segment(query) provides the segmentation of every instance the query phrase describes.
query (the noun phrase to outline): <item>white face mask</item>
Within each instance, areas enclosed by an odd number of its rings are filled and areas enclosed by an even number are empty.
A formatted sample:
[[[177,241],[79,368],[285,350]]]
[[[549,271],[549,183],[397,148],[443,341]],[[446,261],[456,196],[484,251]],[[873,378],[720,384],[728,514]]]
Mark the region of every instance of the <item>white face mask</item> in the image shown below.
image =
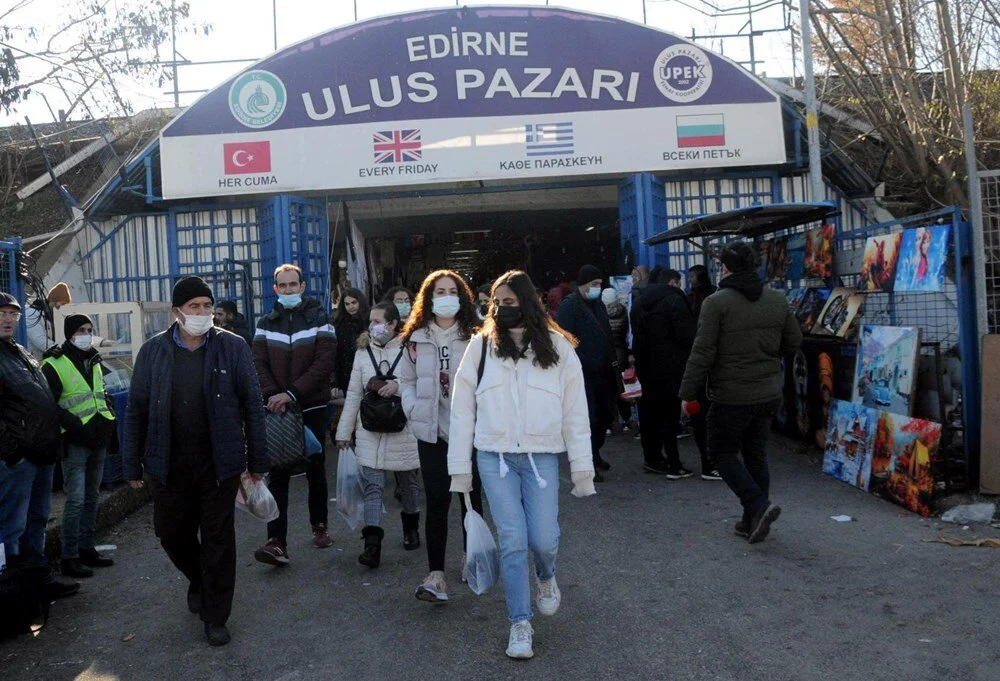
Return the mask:
[[[213,319],[211,315],[185,315],[181,325],[187,332],[193,336],[200,337],[209,331],[214,325]]]
[[[87,351],[91,349],[93,342],[93,335],[74,335],[71,339],[71,343],[77,348],[82,351]]]
[[[458,296],[452,295],[448,295],[432,299],[432,311],[435,316],[445,319],[451,319],[455,317],[460,310],[461,306]]]

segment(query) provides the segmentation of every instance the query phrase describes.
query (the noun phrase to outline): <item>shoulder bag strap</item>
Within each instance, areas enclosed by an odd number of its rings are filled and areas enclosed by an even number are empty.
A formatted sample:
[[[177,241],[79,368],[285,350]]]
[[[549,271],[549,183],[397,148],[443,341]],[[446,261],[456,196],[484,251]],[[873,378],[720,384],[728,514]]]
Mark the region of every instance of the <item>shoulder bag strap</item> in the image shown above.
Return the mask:
[[[374,369],[377,376],[382,377],[379,367],[369,344],[366,349]]]
[[[484,335],[482,339],[481,359],[477,371],[477,389],[482,380],[485,368],[485,364],[488,348],[488,337]]]
[[[394,376],[394,372],[400,361],[403,355],[406,348],[401,345],[399,352],[396,358],[390,367],[388,375]]]

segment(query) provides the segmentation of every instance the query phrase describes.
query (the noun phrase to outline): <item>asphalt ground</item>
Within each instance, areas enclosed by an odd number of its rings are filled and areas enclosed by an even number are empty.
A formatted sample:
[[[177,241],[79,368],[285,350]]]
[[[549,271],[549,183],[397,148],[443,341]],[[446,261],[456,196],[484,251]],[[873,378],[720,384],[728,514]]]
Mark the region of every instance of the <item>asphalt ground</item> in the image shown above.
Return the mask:
[[[307,679],[672,679],[725,681],[1000,680],[1000,654],[994,638],[1000,624],[1000,551],[988,548],[957,548],[930,542],[943,531],[966,538],[998,533],[988,527],[963,530],[921,518],[821,474],[818,453],[777,437],[772,442],[773,498],[784,509],[767,542],[751,546],[731,533],[740,508],[724,483],[691,479],[673,482],[642,472],[639,445],[629,437],[615,436],[604,452],[613,467],[595,498],[571,498],[565,464],[560,492],[562,540],[557,572],[564,600],[555,618],[535,617],[535,660],[511,661],[504,656],[508,627],[500,588],[478,597],[457,579],[461,552],[457,500],[453,506],[448,578],[452,602],[438,607],[415,600],[412,592],[426,574],[425,551],[404,552],[397,504],[389,498],[382,567],[374,572],[356,563],[363,543],[330,508],[335,547],[319,551],[310,545],[304,478],[292,479],[289,547],[292,565],[278,570],[253,562],[252,551],[266,539],[263,524],[238,513],[238,575],[229,646],[212,649],[206,644],[199,619],[185,610],[185,581],[169,562],[153,535],[151,506],[144,506],[101,539],[116,546],[116,565],[85,581],[80,595],[54,604],[48,626],[36,635],[0,644],[0,680],[229,679],[284,681]],[[681,452],[690,467],[698,462],[692,441],[684,440]],[[830,519],[841,513],[855,519],[844,524]],[[335,458],[328,463],[333,497]]]

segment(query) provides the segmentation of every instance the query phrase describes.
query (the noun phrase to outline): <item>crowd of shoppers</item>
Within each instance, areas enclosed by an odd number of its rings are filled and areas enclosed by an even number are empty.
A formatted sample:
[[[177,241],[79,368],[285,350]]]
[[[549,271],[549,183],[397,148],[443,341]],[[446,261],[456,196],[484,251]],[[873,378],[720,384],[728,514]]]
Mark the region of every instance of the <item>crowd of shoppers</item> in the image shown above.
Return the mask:
[[[694,475],[682,462],[677,442],[684,417],[693,427],[703,480],[724,480],[743,506],[736,533],[754,543],[765,539],[782,509],[771,500],[766,438],[780,396],[779,359],[799,346],[802,334],[782,295],[763,286],[753,248],[738,242],[722,250],[719,290],[702,264],[688,270],[689,292],[675,269],[634,267],[630,296],[622,298],[597,266],[583,265],[573,285],[561,281],[544,294],[523,271],[511,271],[475,289],[455,270],[429,273],[415,294],[403,287],[390,288],[372,308],[364,291],[344,287],[331,318],[296,264],[283,264],[274,270],[274,305],[258,320],[254,334],[233,301],[215,301],[211,287],[196,275],[180,278],[172,290],[172,325],[143,344],[135,361],[121,445],[125,477],[134,488],[150,487],[155,532],[168,557],[187,580],[186,607],[200,616],[208,643],[221,646],[231,640],[227,625],[234,597],[236,553],[234,507],[241,481],[266,482],[279,510],[254,558],[275,568],[289,565],[289,480],[300,471],[306,475],[311,543],[320,550],[334,544],[328,528],[327,435],[357,458],[363,506],[359,563],[375,570],[382,561],[387,471],[395,478],[404,551],[419,549],[422,483],[427,574],[414,591],[417,600],[438,604],[449,602],[446,555],[451,497],[458,492],[463,520],[470,509],[482,514],[484,491],[499,540],[501,575],[510,629],[506,654],[519,660],[533,657],[531,554],[535,576],[534,610],[547,617],[556,613],[563,598],[555,577],[559,543],[559,457],[567,457],[573,497],[591,496],[612,466],[600,453],[614,424],[639,427],[645,471],[676,481]],[[0,292],[0,457],[0,530],[11,562],[44,561],[44,532],[50,511],[54,464],[61,463],[67,504],[62,519],[61,574],[83,579],[114,563],[95,546],[95,517],[103,464],[117,429],[92,320],[82,313],[65,316],[62,344],[45,343],[41,366],[12,338],[23,310],[14,297]],[[268,421],[290,413],[319,446],[294,465],[277,465],[267,456]],[[52,309],[70,301],[69,288],[60,283],[32,315],[51,341]],[[622,387],[622,371],[633,366],[642,388],[636,425]],[[366,406],[381,399],[400,413],[391,426],[366,416]],[[49,571],[44,586],[47,598],[72,595],[80,585],[56,580]],[[465,534],[463,522],[463,563],[455,573],[465,580]]]

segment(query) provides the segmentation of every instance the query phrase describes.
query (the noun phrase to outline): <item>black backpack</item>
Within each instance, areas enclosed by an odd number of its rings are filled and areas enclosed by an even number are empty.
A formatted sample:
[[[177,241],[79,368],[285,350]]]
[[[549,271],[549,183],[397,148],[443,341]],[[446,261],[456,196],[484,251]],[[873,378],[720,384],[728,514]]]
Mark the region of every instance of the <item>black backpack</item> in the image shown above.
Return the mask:
[[[397,394],[391,397],[384,397],[366,387],[360,406],[360,415],[363,428],[369,432],[382,433],[397,433],[403,431],[406,425],[407,421],[402,405],[401,397]],[[402,357],[405,347],[401,347],[398,355],[386,374],[382,374],[370,346],[367,351],[376,373],[376,378],[386,381],[395,378],[393,373]]]
[[[45,595],[44,581],[51,573],[51,568],[43,560],[25,559],[8,561],[6,568],[0,575],[0,614],[0,641],[29,633],[33,625],[40,624],[44,625],[47,620],[49,612],[49,602]]]

